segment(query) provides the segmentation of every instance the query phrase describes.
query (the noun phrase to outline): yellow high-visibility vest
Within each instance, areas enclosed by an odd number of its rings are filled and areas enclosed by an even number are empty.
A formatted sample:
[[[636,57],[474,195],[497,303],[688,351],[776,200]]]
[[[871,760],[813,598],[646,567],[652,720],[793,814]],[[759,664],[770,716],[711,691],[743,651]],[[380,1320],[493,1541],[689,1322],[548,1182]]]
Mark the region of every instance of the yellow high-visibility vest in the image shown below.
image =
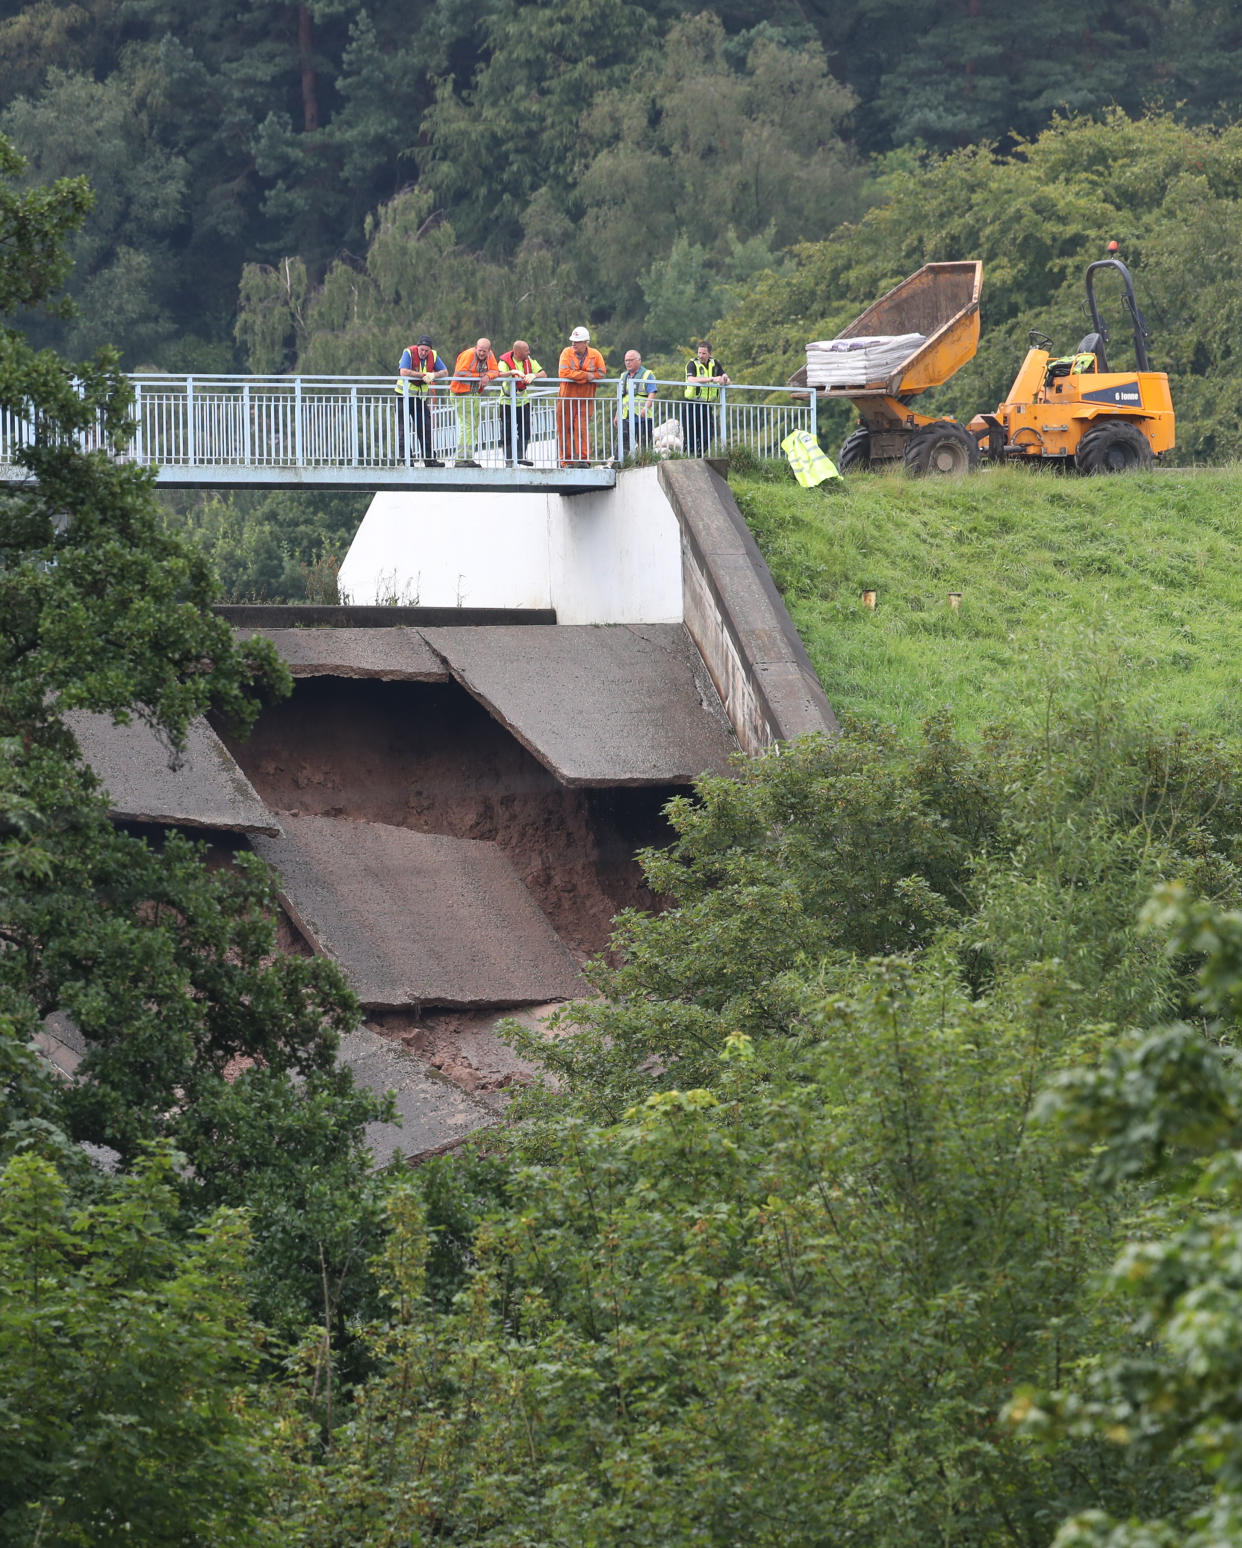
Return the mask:
[[[803,487],[815,487],[830,479],[842,477],[833,461],[825,454],[815,438],[807,430],[794,430],[780,442],[798,482]]]
[[[686,399],[715,400],[719,395],[719,388],[715,385],[699,385],[689,381],[683,393]],[[695,376],[701,379],[723,374],[714,358],[705,363],[696,358],[688,363],[687,375],[692,368]]]
[[[434,395],[435,390],[433,386],[419,379],[398,376],[393,390],[402,396],[419,395]],[[408,347],[412,363],[412,369],[435,370],[437,356],[434,347],[428,351],[428,358],[426,362],[421,362],[419,346],[412,345]]]
[[[656,386],[654,375],[648,368],[642,367],[632,379],[635,417],[646,417],[649,395],[655,392]],[[630,390],[631,379],[628,372],[621,379],[620,418],[628,418],[630,410]]]

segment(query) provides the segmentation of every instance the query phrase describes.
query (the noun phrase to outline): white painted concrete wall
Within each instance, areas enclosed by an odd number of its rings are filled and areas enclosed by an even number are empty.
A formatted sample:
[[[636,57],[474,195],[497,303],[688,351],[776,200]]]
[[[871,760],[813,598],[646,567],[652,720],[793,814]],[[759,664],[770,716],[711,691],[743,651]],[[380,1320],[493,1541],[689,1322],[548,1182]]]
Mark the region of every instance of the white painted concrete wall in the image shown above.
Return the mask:
[[[620,472],[615,489],[570,496],[536,493],[385,492],[375,495],[340,570],[342,596],[359,605],[391,601],[409,605],[556,609],[558,621],[565,624],[679,622],[684,618],[680,526],[652,467]]]

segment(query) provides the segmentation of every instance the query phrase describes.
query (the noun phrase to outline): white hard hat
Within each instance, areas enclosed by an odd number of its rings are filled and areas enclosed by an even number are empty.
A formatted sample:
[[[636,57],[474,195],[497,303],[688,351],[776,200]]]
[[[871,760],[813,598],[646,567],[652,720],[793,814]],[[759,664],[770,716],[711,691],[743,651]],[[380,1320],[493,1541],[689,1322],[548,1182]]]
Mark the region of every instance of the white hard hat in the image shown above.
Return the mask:
[[[570,343],[587,342],[591,341],[589,331],[584,327],[580,326],[574,328],[570,335]]]

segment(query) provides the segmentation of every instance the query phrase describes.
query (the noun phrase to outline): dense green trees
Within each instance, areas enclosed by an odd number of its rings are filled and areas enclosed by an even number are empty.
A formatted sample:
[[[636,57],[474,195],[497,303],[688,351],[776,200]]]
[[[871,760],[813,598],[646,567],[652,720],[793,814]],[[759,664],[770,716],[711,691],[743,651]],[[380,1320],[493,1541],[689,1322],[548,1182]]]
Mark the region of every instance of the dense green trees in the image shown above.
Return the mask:
[[[258,1330],[246,1315],[242,1294],[249,1236],[241,1213],[220,1211],[187,1241],[178,1220],[175,1158],[160,1150],[85,1202],[50,1161],[27,1152],[0,1169],[0,1421],[6,1463],[0,1478],[0,1539],[6,1544],[174,1545],[225,1540],[248,1545],[267,1538],[261,1529],[267,1492],[262,1415],[248,1409],[240,1391],[259,1359]]]
[[[1133,1213],[1182,1228],[1146,1159],[1224,1143],[1215,1120],[1237,1121],[1203,1032],[1159,1030],[1166,1017],[1199,1003],[1193,965],[1224,917],[1210,906],[1139,929],[1137,907],[1159,876],[1177,874],[1227,904],[1239,901],[1237,788],[1214,749],[1159,738],[1103,704],[1053,717],[1042,734],[1008,730],[973,748],[937,724],[917,747],[855,729],[839,744],[809,743],[700,786],[701,803],[674,804],[675,849],[646,859],[650,881],[672,898],[668,912],[623,921],[621,966],[597,972],[606,999],[574,1008],[577,1035],[541,1049],[557,1088],[528,1095],[500,1166],[440,1163],[394,1195],[383,1274],[390,1306],[370,1346],[377,1370],[346,1409],[321,1461],[291,1427],[283,1464],[298,1481],[288,1530],[296,1541],[539,1543],[848,1543],[913,1548],[928,1541],[1050,1544],[1062,1519],[1183,1519],[1209,1497],[1193,1450],[1119,1445],[1095,1422],[1117,1399],[1076,1390],[1080,1368],[1148,1373],[1149,1426],[1158,1428],[1161,1360],[1149,1341],[1157,1324],[1122,1317],[1094,1280],[1120,1249]],[[1190,1106],[1150,1056],[1140,1084],[1122,1047],[1127,1027],[1153,1051],[1180,1042],[1185,1078],[1203,1077]],[[1080,1143],[1123,1128],[1117,1166],[1083,1157]],[[1041,1089],[1051,1086],[1076,1122],[1031,1121]],[[448,1219],[459,1246],[446,1276],[442,1241]],[[1001,1417],[1018,1386],[1023,1429]]]
[[[1209,1498],[1201,1490],[1154,1520],[1118,1520],[1100,1505],[1076,1515],[1058,1532],[1054,1548],[1199,1548],[1235,1540],[1242,1529],[1242,1475],[1239,1471],[1237,1369],[1240,1299],[1237,1268],[1240,1234],[1238,1152],[1242,1098],[1236,1059],[1236,1032],[1242,1000],[1242,915],[1210,906],[1177,884],[1160,889],[1144,913],[1148,926],[1167,942],[1167,950],[1200,960],[1197,1007],[1207,1026],[1182,1024],[1125,1040],[1096,1066],[1066,1072],[1041,1101],[1042,1111],[1091,1154],[1094,1175],[1105,1190],[1114,1193],[1136,1178],[1160,1180],[1162,1190],[1141,1221],[1142,1237],[1128,1244],[1109,1272],[1106,1291],[1117,1315],[1131,1322],[1143,1342],[1126,1356],[1093,1368],[1085,1390],[1018,1394],[1009,1414],[1035,1442],[1053,1443],[1064,1434],[1095,1435],[1154,1469],[1172,1461],[1203,1469],[1213,1483]]]
[[[35,340],[60,335],[75,358],[121,338],[137,361],[151,358],[170,338],[173,326],[167,304],[177,290],[171,241],[186,216],[189,172],[184,158],[150,141],[146,123],[150,109],[135,83],[118,73],[105,82],[53,69],[38,99],[17,98],[0,119],[0,129],[14,141],[30,147],[30,176],[41,185],[68,174],[87,177],[94,199],[90,216],[70,246],[75,265],[84,277],[78,295],[82,314],[66,329],[28,318],[25,332]]]
[[[534,285],[555,291],[554,311],[610,323],[649,351],[705,329],[729,307],[730,287],[857,214],[873,196],[860,185],[867,159],[908,148],[939,153],[1039,136],[1053,113],[1174,106],[1191,124],[1235,114],[1237,33],[1227,9],[1097,7],[1088,23],[1068,0],[1046,0],[1036,15],[996,4],[941,0],[914,13],[897,0],[778,3],[760,21],[732,0],[702,14],[698,0],[602,5],[596,0],[471,0],[346,8],[333,0],[251,5],[239,16],[213,2],[190,9],[179,0],[133,0],[124,6],[12,0],[0,7],[0,121],[43,178],[67,168],[91,175],[100,198],[77,243],[73,289],[85,311],[72,334],[41,323],[41,340],[77,352],[110,333],[128,363],[224,370],[235,361],[232,333],[242,266],[299,257],[316,284],[335,260],[360,263],[376,213],[406,191],[418,191],[419,225],[434,215],[455,229],[457,270],[541,259]],[[478,287],[468,275],[435,324],[446,336]],[[539,332],[487,294],[493,332]]]
[[[277,369],[293,358],[303,370],[385,372],[417,333],[430,330],[446,351],[484,329],[505,342],[527,335],[545,357],[554,355],[576,321],[607,314],[617,335],[647,350],[675,347],[707,327],[752,273],[781,264],[781,250],[794,238],[824,234],[861,208],[863,171],[842,137],[852,98],[831,77],[818,47],[786,48],[762,29],[733,40],[710,14],[675,23],[656,53],[646,14],[631,6],[538,11],[549,34],[510,18],[502,22],[522,44],[496,53],[464,101],[445,88],[431,114],[423,183],[384,206],[369,224],[366,262],[342,259],[330,266],[321,286],[311,284],[305,254],[244,272],[237,332],[253,369]]]
[[[354,1263],[374,1212],[362,1132],[376,1105],[335,1066],[336,1041],[355,1024],[356,1005],[335,968],[275,955],[275,906],[269,878],[253,859],[214,873],[187,841],[171,837],[160,850],[113,828],[96,780],[79,758],[65,714],[78,708],[143,718],[161,730],[175,753],[191,717],[212,708],[244,728],[258,711],[259,695],[287,692],[287,672],[261,640],[241,649],[209,610],[216,584],[202,555],[166,531],[146,474],[112,455],[127,441],[128,388],[107,351],[70,371],[51,353],[35,354],[12,327],[0,331],[0,407],[34,423],[34,436],[15,456],[38,479],[0,491],[0,601],[6,621],[0,652],[0,1004],[9,1086],[0,1159],[36,1141],[53,1156],[74,1155],[71,1140],[112,1147],[126,1168],[153,1142],[172,1144],[185,1161],[178,1187],[187,1223],[220,1205],[250,1202],[265,1254],[252,1286],[273,1326],[295,1333],[323,1297],[316,1281],[324,1258]],[[64,272],[63,239],[81,220],[88,197],[80,182],[23,195],[0,183],[0,247],[14,255],[0,278],[0,310],[39,306]],[[40,1021],[54,1014],[71,1019],[89,1047],[76,1081],[54,1086],[32,1065],[27,1043]],[[99,449],[79,450],[77,433],[101,426]],[[2,140],[0,162],[11,177],[22,169]]]

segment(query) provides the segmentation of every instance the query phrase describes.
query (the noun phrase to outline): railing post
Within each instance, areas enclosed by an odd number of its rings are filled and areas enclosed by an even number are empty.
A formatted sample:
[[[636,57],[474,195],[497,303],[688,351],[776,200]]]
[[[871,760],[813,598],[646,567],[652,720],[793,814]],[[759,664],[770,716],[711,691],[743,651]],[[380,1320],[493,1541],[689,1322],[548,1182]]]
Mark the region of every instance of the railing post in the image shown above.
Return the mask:
[[[186,451],[188,464],[193,467],[197,462],[193,377],[188,375],[186,379],[186,414],[187,418]]]
[[[302,411],[302,378],[298,376],[294,378],[295,396],[295,409],[294,444],[295,464],[300,469],[303,465],[304,453]]]
[[[350,391],[350,460],[351,466],[358,467],[360,462],[359,445],[358,404],[357,386],[351,386]]]
[[[625,377],[619,376],[617,380],[615,421],[617,428],[617,452],[619,461],[623,461],[627,453],[627,421],[622,412],[623,396],[626,386]],[[633,413],[633,401],[631,392],[630,399],[630,413]]]
[[[135,426],[134,447],[135,459],[139,465],[143,465],[143,414],[142,383],[134,383],[134,408]]]
[[[817,406],[818,394],[815,388],[812,387],[810,393],[810,432],[813,438],[818,439],[817,420]]]
[[[252,431],[250,382],[243,382],[242,414],[243,426],[243,462],[247,467],[252,463]]]
[[[727,398],[728,386],[723,384],[720,388],[718,423],[718,437],[722,450],[727,450],[728,443],[726,425],[727,427]]]

